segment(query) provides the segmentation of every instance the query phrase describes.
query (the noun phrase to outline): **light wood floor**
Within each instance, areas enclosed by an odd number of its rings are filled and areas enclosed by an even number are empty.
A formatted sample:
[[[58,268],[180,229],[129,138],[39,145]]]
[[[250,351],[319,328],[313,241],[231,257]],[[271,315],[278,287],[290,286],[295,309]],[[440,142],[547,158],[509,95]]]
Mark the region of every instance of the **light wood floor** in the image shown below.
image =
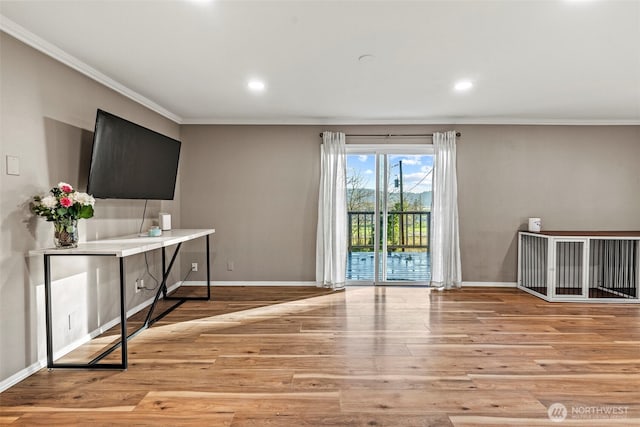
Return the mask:
[[[130,367],[128,371],[41,371],[0,395],[0,424],[23,425],[309,426],[435,426],[640,425],[640,305],[623,305],[548,303],[515,289],[468,289],[444,292],[405,287],[353,288],[332,294],[315,288],[232,288],[213,288],[214,302],[189,302],[130,342]],[[107,334],[76,350],[69,358],[87,357],[114,336]],[[551,423],[547,410],[554,402],[564,404],[568,413],[564,423]]]

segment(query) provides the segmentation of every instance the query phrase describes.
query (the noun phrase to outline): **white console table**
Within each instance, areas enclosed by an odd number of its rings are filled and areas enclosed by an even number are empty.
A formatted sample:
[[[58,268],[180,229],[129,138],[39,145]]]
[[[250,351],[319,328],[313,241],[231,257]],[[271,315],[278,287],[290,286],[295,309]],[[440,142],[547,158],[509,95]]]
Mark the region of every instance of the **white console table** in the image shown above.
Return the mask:
[[[210,247],[209,236],[214,233],[215,229],[177,229],[163,232],[162,236],[154,237],[140,237],[136,235],[125,236],[88,242],[79,244],[77,248],[61,249],[52,248],[33,250],[28,253],[32,256],[44,255],[45,300],[46,320],[47,362],[48,369],[59,368],[120,369],[127,369],[128,364],[127,353],[127,341],[188,300],[209,300],[211,295],[210,284]],[[120,276],[120,319],[121,333],[120,340],[87,363],[54,363],[53,355],[52,318],[51,295],[51,276],[50,259],[55,256],[111,256],[119,258]],[[126,257],[151,251],[162,249],[162,280],[158,288],[153,302],[142,326],[127,336],[127,320],[125,278],[125,261]],[[207,295],[200,297],[173,297],[167,295],[167,280],[183,242],[204,237],[206,244]],[[165,300],[173,300],[177,302],[157,316],[153,317],[153,313],[161,294]],[[104,358],[117,349],[121,348],[121,363],[98,363]],[[175,250],[168,264],[166,262],[166,247],[175,246]]]

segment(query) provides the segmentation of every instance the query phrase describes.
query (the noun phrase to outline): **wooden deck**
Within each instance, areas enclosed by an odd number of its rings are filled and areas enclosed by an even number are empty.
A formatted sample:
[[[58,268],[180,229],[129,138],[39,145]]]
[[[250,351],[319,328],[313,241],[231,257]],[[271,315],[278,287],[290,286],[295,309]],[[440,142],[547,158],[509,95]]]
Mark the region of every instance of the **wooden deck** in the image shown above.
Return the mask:
[[[478,288],[441,292],[429,289],[404,287],[354,288],[332,294],[316,288],[213,288],[215,301],[187,303],[130,342],[130,367],[128,371],[40,371],[0,395],[0,424],[31,425],[295,426],[445,426],[640,425],[640,305],[547,303],[516,289]],[[114,337],[107,332],[64,359],[87,357]],[[564,423],[551,423],[547,409],[556,402],[568,410]]]

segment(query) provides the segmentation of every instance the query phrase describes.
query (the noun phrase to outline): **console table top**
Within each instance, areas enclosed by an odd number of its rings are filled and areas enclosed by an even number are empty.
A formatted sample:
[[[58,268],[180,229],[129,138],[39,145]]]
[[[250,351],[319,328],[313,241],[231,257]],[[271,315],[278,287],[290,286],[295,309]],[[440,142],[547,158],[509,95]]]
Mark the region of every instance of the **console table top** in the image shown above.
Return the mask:
[[[29,256],[44,255],[110,255],[118,257],[125,257],[173,245],[215,233],[215,229],[176,229],[172,230],[164,231],[162,235],[157,237],[140,236],[136,234],[92,241],[79,243],[77,248],[62,249],[54,248],[49,248],[37,249],[29,251]]]

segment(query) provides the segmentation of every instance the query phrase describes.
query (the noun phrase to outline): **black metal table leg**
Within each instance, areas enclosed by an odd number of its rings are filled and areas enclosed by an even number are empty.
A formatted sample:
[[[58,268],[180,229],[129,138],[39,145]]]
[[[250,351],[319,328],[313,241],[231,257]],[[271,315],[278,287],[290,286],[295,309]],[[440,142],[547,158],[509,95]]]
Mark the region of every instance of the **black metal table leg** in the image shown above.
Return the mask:
[[[50,255],[44,255],[44,279],[45,293],[46,337],[47,363],[47,366],[50,370],[53,366],[53,351],[52,324],[51,301],[51,285],[50,262]]]
[[[128,365],[128,360],[127,343],[128,339],[127,334],[127,321],[126,298],[125,275],[125,258],[121,257],[120,260],[120,299],[121,321],[121,355],[122,365],[123,369],[127,369]]]
[[[121,336],[119,341],[87,363],[56,363],[53,359],[52,312],[52,294],[51,271],[51,254],[44,254],[45,292],[46,328],[47,354],[47,366],[49,369],[58,368],[69,368],[73,369],[77,368],[92,369],[116,369],[121,370],[127,368],[127,362],[126,309],[125,277],[124,258],[120,258],[120,298],[121,320]],[[97,363],[101,360],[122,346],[122,363]],[[60,254],[60,256],[84,256],[86,255],[64,254]]]
[[[209,235],[206,235],[206,259],[207,281],[207,300],[210,300],[211,296],[210,283],[210,248]]]
[[[162,247],[161,251],[162,255],[162,270],[163,278],[165,274],[166,276],[166,252],[165,247]],[[163,297],[166,298],[167,296],[167,289],[165,285],[162,289]]]

